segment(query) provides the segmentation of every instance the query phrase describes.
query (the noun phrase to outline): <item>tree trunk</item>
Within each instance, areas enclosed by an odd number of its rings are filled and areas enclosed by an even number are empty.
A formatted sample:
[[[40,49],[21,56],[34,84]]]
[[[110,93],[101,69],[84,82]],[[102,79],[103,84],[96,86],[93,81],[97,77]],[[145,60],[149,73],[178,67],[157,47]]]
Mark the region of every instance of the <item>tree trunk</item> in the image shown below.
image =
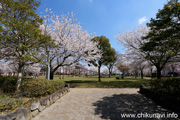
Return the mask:
[[[153,71],[152,67],[150,70],[151,72],[151,76],[153,72]]]
[[[52,71],[50,71],[50,80],[53,80],[54,72]]]
[[[136,72],[135,70],[135,80],[137,78],[138,74],[137,70]]]
[[[59,79],[61,79],[61,66],[60,68],[59,75]]]
[[[124,79],[124,72],[122,72],[121,79]]]
[[[18,76],[17,85],[16,92],[19,92],[20,91],[19,87],[20,88],[22,77],[22,67],[23,66],[19,65],[18,70]]]
[[[173,74],[173,77],[175,77],[175,72],[174,74],[175,70],[175,67],[171,66]]]
[[[111,72],[110,68],[108,68],[109,70],[109,79],[111,76]]]
[[[158,66],[157,69],[157,79],[161,79],[161,72],[162,68],[161,70]]]
[[[143,79],[143,69],[141,69],[141,79]]]
[[[101,66],[98,66],[98,78],[100,83],[101,81],[101,77],[100,74],[101,76],[100,71]]]

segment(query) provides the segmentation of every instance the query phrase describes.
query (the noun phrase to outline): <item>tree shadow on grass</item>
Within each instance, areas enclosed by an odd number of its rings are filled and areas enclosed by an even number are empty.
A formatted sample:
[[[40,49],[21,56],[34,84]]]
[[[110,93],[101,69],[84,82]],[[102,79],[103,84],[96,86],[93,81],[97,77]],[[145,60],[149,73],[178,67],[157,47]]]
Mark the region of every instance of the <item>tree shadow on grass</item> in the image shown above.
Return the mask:
[[[67,83],[97,83],[98,81],[85,80],[72,80],[68,81],[64,81]]]
[[[68,80],[70,81],[66,81],[64,82],[70,84],[71,87],[77,87],[81,86],[90,87],[107,88],[139,88],[143,83],[139,81],[100,81],[102,82],[91,80]],[[147,82],[144,83],[145,85],[149,83]]]
[[[114,95],[110,97],[105,97],[95,103],[93,103],[93,106],[95,106],[95,115],[101,115],[102,120],[103,119],[118,120],[124,120],[139,119],[144,120],[142,119],[147,119],[147,117],[142,115],[140,115],[138,116],[142,118],[124,118],[120,115],[123,114],[139,114],[143,113],[152,114],[158,113],[162,115],[164,114],[167,115],[167,113],[173,113],[170,111],[168,111],[158,106],[150,100],[141,95],[137,94],[121,94],[117,95]],[[168,120],[167,116],[165,119],[164,117],[160,119],[167,120]],[[174,118],[169,118],[169,120],[177,120]],[[157,118],[150,118],[153,119],[159,119]]]

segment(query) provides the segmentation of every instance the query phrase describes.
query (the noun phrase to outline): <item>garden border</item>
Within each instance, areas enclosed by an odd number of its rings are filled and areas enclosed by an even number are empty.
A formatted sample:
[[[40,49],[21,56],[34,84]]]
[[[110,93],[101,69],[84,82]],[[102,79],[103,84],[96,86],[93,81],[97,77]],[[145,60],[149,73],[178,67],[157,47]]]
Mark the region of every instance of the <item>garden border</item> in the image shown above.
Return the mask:
[[[38,100],[34,103],[32,104],[28,107],[22,107],[18,109],[15,111],[7,113],[0,114],[0,120],[29,120],[34,117],[46,108],[53,104],[54,103],[64,95],[69,92],[69,89],[70,87],[68,83],[66,86],[65,84],[65,87],[59,90],[52,94],[45,97],[43,97]]]
[[[157,92],[150,89],[150,86],[142,86],[141,84],[140,89],[140,93],[151,99],[155,102],[156,102],[160,105],[168,109],[172,110],[176,112],[178,112],[179,115],[180,112],[180,106],[179,108],[180,104],[180,100],[172,96],[160,93],[161,92]]]

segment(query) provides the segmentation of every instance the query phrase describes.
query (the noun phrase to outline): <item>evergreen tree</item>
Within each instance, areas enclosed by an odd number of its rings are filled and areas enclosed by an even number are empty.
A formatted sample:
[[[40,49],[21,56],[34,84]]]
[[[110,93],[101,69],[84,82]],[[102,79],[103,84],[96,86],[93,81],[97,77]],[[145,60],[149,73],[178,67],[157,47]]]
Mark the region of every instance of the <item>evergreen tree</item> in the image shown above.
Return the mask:
[[[33,64],[39,61],[32,56],[38,56],[41,44],[45,42],[42,38],[41,31],[38,27],[42,24],[42,20],[37,13],[37,8],[40,4],[40,2],[35,0],[1,0],[0,3],[1,7],[0,8],[0,52],[2,59],[13,62],[15,64],[17,64],[18,70],[18,74],[17,91],[19,91],[19,89],[21,82],[22,77],[23,69],[24,66]]]
[[[100,72],[101,66],[106,64],[109,63],[109,59],[110,59],[109,57],[111,53],[112,52],[110,52],[112,48],[111,47],[111,43],[110,45],[109,39],[104,36],[99,36],[101,37],[95,37],[91,40],[94,42],[98,43],[97,47],[100,51],[101,49],[102,54],[101,58],[100,58],[96,61],[90,61],[91,63],[98,67],[98,76],[99,82],[101,81],[100,76]]]
[[[109,79],[111,77],[112,71],[115,63],[117,59],[116,52],[114,48],[111,48],[108,52],[108,56],[109,56],[106,62],[105,63],[106,67],[107,66],[109,73]]]
[[[153,17],[147,25],[150,29],[149,33],[144,37],[142,38],[144,39],[148,41],[148,42],[144,44],[141,48],[144,53],[145,53],[146,57],[146,59],[150,60],[156,67],[157,69],[157,78],[161,78],[161,71],[164,67],[168,61],[177,56],[177,55],[180,50],[180,33],[179,35],[180,29],[180,3],[177,1],[179,0],[171,0],[166,4],[165,4],[162,10],[159,10],[154,20]]]

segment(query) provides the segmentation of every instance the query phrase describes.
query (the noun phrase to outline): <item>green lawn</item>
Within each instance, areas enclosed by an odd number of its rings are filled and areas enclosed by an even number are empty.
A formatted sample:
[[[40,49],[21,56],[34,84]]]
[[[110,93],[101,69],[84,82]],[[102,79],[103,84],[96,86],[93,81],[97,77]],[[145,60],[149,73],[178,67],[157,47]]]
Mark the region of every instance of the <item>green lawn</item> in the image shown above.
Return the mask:
[[[124,78],[125,79],[121,79],[117,80],[115,76],[110,77],[112,78],[106,77],[101,78],[101,82],[98,82],[98,77],[96,76],[80,77],[71,77],[65,76],[65,78],[63,79],[59,79],[59,76],[54,76],[54,79],[59,80],[61,80],[65,82],[65,83],[69,83],[71,88],[77,87],[82,88],[87,88],[85,87],[92,88],[96,87],[101,88],[139,88],[139,86],[143,84],[144,85],[149,85],[150,81],[151,81],[149,77],[144,77],[144,79],[136,78],[136,79],[133,77],[131,76],[130,78],[129,76]],[[41,79],[42,78],[43,80],[44,76],[40,76],[39,78]],[[119,77],[121,76],[116,76]]]

